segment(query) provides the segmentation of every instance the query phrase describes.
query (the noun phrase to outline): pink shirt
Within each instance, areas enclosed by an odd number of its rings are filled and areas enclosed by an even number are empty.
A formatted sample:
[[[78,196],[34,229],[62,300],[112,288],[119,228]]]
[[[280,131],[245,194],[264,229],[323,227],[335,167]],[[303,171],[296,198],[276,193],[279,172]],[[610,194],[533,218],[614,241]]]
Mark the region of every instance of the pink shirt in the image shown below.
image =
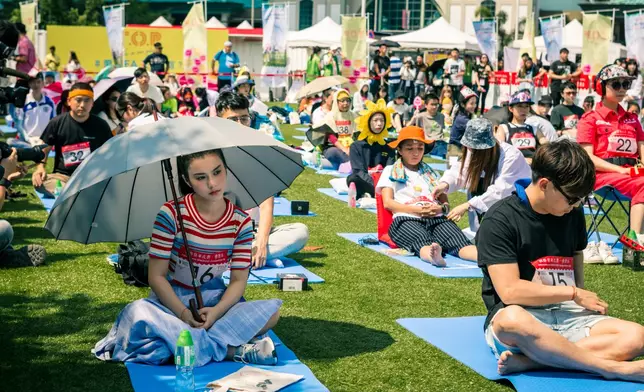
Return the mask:
[[[16,64],[16,70],[25,73],[29,73],[36,63],[36,56],[35,49],[32,43],[26,36],[22,36],[19,40],[17,50],[18,48],[18,55],[27,57],[27,63],[22,62]]]

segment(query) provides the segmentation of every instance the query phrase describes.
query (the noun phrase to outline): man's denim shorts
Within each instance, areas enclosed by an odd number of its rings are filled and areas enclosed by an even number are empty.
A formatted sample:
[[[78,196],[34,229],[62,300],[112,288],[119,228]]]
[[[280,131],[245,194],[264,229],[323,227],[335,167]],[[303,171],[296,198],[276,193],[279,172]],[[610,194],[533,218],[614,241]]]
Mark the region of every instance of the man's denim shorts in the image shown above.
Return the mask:
[[[611,317],[602,315],[597,312],[588,310],[580,306],[573,301],[567,301],[557,304],[549,305],[541,307],[524,307],[532,316],[552,330],[558,333],[568,340],[574,343],[590,335],[590,329],[600,321],[613,318]],[[492,327],[495,317],[504,310],[500,309],[494,316],[485,332],[486,341],[497,358],[505,351],[509,351],[513,353],[521,353],[520,348],[507,345],[501,342],[494,332]]]

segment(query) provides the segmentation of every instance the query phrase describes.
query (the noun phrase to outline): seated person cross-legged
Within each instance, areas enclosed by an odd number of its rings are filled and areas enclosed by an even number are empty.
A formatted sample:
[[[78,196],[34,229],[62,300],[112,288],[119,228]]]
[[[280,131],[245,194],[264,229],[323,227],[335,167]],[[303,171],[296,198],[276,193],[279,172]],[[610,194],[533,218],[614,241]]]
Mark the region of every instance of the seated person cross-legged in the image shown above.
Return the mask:
[[[58,181],[64,186],[79,165],[94,151],[103,145],[106,141],[112,137],[112,131],[106,122],[91,112],[93,104],[93,91],[90,85],[79,81],[71,87],[67,101],[70,111],[57,116],[49,122],[41,136],[42,141],[49,146],[43,150],[46,160],[38,165],[32,176],[32,182],[35,189],[48,197],[54,197],[54,191]],[[52,147],[55,147],[54,169],[52,174],[46,174],[45,164],[48,154]]]
[[[577,128],[577,141],[589,154],[595,166],[596,176],[595,190],[607,186],[611,186],[624,195],[631,198],[630,228],[638,234],[639,243],[644,244],[643,228],[644,214],[644,171],[640,171],[639,175],[635,175],[633,168],[638,162],[644,159],[644,132],[636,114],[628,113],[621,107],[620,102],[624,99],[633,79],[624,69],[615,65],[609,65],[601,69],[597,77],[596,92],[603,97],[594,110],[585,114],[579,122]]]
[[[582,147],[569,139],[544,144],[535,154],[532,165],[532,178],[517,181],[515,193],[497,203],[488,210],[477,234],[478,263],[483,272],[482,297],[488,312],[484,329],[486,341],[498,359],[499,374],[515,373],[543,367],[551,367],[595,373],[609,379],[615,378],[644,382],[644,361],[625,362],[644,354],[644,326],[607,316],[608,305],[594,293],[584,289],[583,251],[587,243],[584,213],[580,205],[594,185],[594,169],[592,161]]]
[[[425,139],[423,128],[409,126],[402,129],[397,140],[388,144],[397,150],[401,157],[392,165],[385,168],[379,180],[376,192],[381,192],[384,207],[393,213],[393,221],[389,229],[389,236],[397,246],[413,253],[425,261],[438,266],[446,266],[443,255],[448,254],[469,260],[477,261],[477,250],[454,222],[445,218],[449,211],[449,205],[445,194],[438,199],[433,198],[433,190],[438,184],[439,175],[427,164],[422,161],[426,145],[433,141]]]
[[[376,103],[365,101],[367,109],[360,112],[360,117],[356,119],[357,128],[360,133],[357,140],[350,146],[350,158],[352,173],[346,178],[347,186],[354,182],[358,199],[368,194],[372,197],[376,196],[374,180],[370,173],[374,171],[381,171],[385,167],[395,162],[395,150],[384,142],[388,135],[388,130],[391,126],[391,116],[394,110],[385,106],[385,101],[381,99]]]

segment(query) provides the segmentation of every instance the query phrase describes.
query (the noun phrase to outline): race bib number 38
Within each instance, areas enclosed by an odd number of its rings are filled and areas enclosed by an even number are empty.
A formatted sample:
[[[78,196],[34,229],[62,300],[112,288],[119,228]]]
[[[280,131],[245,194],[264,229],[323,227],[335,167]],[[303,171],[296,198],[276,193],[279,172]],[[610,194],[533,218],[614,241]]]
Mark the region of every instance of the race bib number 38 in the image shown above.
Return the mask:
[[[90,155],[91,151],[89,142],[81,142],[83,143],[72,144],[74,145],[63,146],[61,150],[65,167],[73,167],[78,165],[85,159]]]
[[[536,272],[541,281],[544,285],[557,286],[575,286],[575,280],[573,264],[573,257],[550,256],[546,256],[532,262],[532,265],[536,268]]]

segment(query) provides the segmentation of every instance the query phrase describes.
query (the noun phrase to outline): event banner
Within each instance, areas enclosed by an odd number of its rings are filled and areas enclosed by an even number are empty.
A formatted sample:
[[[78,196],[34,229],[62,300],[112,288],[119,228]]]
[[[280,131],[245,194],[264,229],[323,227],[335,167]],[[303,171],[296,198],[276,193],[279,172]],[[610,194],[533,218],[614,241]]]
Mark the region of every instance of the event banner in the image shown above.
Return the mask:
[[[560,16],[540,20],[540,25],[545,47],[547,52],[546,56],[546,60],[551,63],[559,59],[559,52],[563,45],[564,19],[564,15]]]
[[[108,40],[111,51],[114,64],[122,67],[124,58],[123,32],[124,28],[124,6],[120,5],[108,8],[104,8],[104,17]]]
[[[185,19],[182,25],[183,39],[183,61],[184,71],[188,80],[192,79],[194,86],[200,86],[204,84],[204,77],[206,77],[208,72],[207,49],[208,51],[207,32],[205,23],[203,3],[195,3],[192,7]]]
[[[26,27],[27,36],[32,43],[35,43],[35,31],[37,28],[37,18],[38,6],[36,1],[32,2],[20,3],[21,21]]]
[[[608,52],[610,43],[612,40],[612,21],[610,17],[597,14],[583,14],[583,36],[584,38],[582,46],[582,68],[585,73],[597,73],[604,65],[608,63]]]
[[[343,53],[342,75],[348,78],[353,85],[360,79],[366,81],[368,77],[367,60],[368,55],[366,17],[342,16],[342,28],[341,45]]]
[[[493,68],[495,68],[497,63],[498,53],[496,23],[497,23],[496,19],[487,19],[489,20],[472,21],[477,41],[481,52],[487,55],[491,63]]]
[[[642,9],[631,13],[625,13],[624,17],[625,21],[625,39],[629,57],[635,57],[640,65],[644,59],[644,13]]]
[[[287,87],[288,83],[287,70],[287,49],[286,45],[289,22],[288,17],[288,4],[271,4],[263,3],[262,8],[263,38],[262,46],[263,48],[263,62],[261,83],[265,86],[272,88]]]
[[[522,45],[520,49],[520,53],[528,53],[532,59],[536,59],[536,48],[534,42],[535,36],[535,32],[534,15],[531,11],[527,16],[522,39]],[[522,62],[519,64],[522,66]]]

